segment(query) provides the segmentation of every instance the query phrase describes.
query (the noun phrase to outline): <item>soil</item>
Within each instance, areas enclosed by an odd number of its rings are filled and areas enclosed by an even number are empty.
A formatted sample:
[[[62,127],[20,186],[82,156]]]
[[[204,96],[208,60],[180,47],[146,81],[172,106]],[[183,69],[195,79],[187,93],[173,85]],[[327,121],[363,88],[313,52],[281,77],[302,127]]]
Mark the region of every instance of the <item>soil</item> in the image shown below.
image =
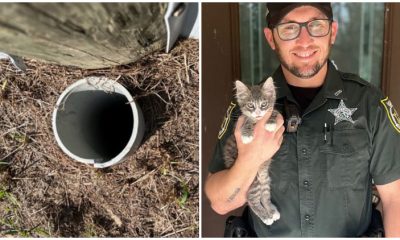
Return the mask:
[[[49,64],[30,59],[24,59],[28,68],[26,72],[17,71],[9,61],[0,60],[0,237],[187,237],[199,237],[199,75],[198,40],[182,40],[168,55],[162,51],[151,54],[132,64],[104,69],[90,70]],[[116,81],[125,86],[142,108],[146,124],[145,136],[140,147],[122,163],[106,169],[97,169],[73,160],[63,153],[56,143],[51,126],[51,119],[55,104],[59,96],[70,84],[89,76],[104,76]]]

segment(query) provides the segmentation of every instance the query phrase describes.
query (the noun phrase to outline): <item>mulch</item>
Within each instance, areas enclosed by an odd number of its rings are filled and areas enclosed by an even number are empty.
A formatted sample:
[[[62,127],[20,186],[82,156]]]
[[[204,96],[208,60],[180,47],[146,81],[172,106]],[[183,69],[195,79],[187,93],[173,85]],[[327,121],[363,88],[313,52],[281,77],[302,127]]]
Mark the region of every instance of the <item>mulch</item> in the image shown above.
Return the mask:
[[[18,72],[9,61],[0,61],[0,237],[198,237],[199,219],[199,66],[198,40],[181,40],[169,55],[161,51],[149,55],[135,63],[106,69],[88,70],[72,67],[60,66],[29,59],[24,59],[28,68],[26,72]],[[146,122],[145,136],[141,146],[122,163],[109,168],[99,169],[74,161],[61,151],[55,140],[51,125],[52,113],[58,97],[66,87],[80,79],[89,76],[105,76],[124,85],[141,106]]]

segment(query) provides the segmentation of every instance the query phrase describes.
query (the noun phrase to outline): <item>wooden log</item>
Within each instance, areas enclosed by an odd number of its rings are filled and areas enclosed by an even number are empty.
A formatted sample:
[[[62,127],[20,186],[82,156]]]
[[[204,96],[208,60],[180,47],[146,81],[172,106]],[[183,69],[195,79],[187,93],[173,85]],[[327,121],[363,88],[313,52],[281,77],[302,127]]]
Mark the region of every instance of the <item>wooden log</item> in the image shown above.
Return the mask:
[[[103,68],[133,62],[152,51],[160,49],[166,45],[167,33],[164,21],[164,17],[168,4],[164,3],[0,3],[0,51],[23,57],[32,58],[62,65],[70,65],[88,69]]]

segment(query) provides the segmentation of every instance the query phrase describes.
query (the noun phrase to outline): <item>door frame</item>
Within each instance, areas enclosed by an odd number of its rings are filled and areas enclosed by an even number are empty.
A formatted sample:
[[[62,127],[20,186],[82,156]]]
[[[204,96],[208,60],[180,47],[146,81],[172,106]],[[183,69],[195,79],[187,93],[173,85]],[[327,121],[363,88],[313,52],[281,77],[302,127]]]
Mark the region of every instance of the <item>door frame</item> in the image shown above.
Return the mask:
[[[383,93],[389,97],[394,105],[399,111],[400,107],[400,95],[397,93],[400,93],[400,68],[397,66],[400,61],[400,3],[385,3],[384,35],[383,50],[382,73],[381,90],[382,88]]]

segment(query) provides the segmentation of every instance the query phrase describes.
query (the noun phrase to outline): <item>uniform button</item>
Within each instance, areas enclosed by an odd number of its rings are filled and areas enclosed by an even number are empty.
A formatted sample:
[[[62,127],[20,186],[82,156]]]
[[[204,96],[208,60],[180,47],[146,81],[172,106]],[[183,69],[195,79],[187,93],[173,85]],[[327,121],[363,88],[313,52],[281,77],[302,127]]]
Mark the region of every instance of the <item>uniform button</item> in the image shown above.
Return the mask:
[[[304,147],[302,150],[303,155],[306,155],[307,153],[307,151]]]
[[[306,180],[303,182],[304,186],[308,187],[309,186],[309,182]]]
[[[306,221],[310,221],[310,215],[306,214],[308,215],[305,215],[305,219]]]

